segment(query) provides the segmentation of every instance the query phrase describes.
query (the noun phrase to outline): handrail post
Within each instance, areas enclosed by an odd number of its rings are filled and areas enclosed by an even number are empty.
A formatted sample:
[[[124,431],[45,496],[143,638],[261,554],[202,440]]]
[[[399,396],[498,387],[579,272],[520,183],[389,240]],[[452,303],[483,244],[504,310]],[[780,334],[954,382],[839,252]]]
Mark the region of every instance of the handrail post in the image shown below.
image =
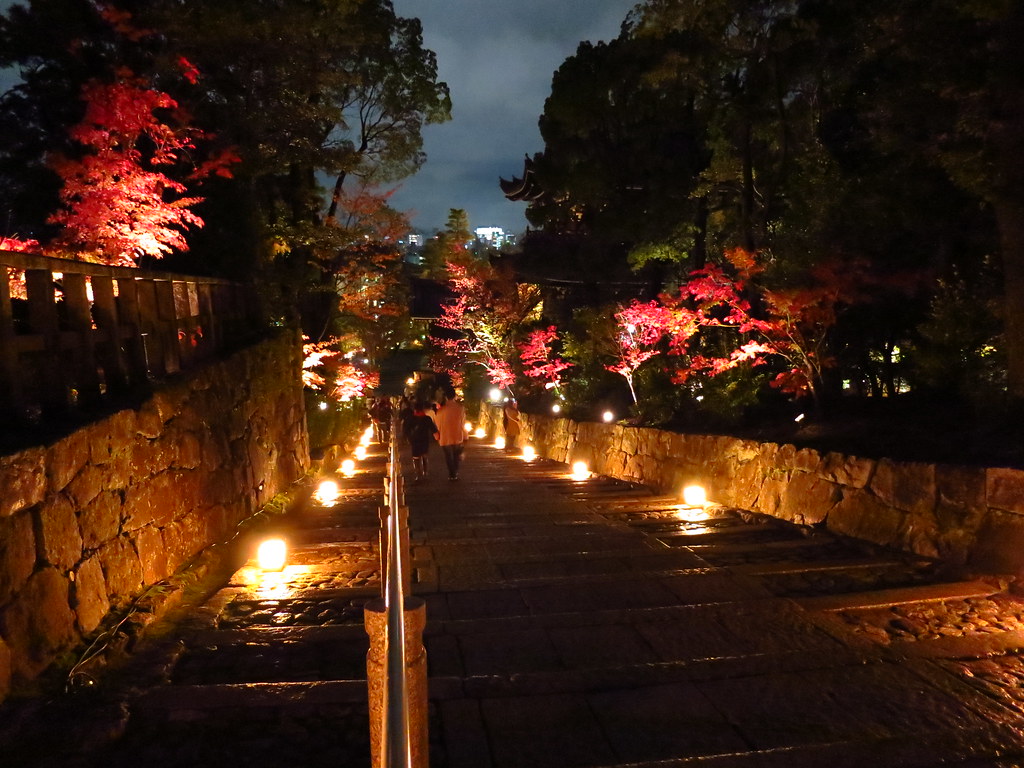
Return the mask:
[[[382,598],[368,603],[364,609],[364,625],[371,641],[367,657],[367,669],[372,767],[377,768],[428,768],[427,697],[426,653],[421,642],[426,619],[424,600],[411,596],[411,569],[409,562],[408,511],[403,502],[401,472],[397,447],[397,409],[394,409],[389,447],[388,471],[385,480],[386,509],[382,509]]]

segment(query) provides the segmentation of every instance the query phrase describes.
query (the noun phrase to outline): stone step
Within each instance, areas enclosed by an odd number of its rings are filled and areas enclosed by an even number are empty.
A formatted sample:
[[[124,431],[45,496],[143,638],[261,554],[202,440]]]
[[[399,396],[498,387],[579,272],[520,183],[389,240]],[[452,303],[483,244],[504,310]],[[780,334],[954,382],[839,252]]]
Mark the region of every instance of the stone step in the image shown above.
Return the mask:
[[[795,602],[809,611],[835,612],[849,610],[876,608],[881,608],[895,605],[921,602],[932,602],[973,597],[986,597],[999,593],[999,589],[984,581],[973,580],[955,582],[932,584],[867,592],[799,598],[794,598]]]

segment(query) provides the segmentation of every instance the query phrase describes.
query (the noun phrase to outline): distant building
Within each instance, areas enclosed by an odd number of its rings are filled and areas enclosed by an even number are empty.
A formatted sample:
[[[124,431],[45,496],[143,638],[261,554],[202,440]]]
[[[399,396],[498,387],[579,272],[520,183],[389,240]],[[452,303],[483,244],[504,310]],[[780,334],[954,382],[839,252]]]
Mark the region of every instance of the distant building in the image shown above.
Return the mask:
[[[474,232],[477,239],[482,242],[499,249],[506,245],[515,245],[515,236],[511,234],[506,234],[502,228],[498,227],[481,227],[475,229]]]
[[[423,235],[415,233],[410,233],[407,238],[407,242],[409,246],[423,246]]]

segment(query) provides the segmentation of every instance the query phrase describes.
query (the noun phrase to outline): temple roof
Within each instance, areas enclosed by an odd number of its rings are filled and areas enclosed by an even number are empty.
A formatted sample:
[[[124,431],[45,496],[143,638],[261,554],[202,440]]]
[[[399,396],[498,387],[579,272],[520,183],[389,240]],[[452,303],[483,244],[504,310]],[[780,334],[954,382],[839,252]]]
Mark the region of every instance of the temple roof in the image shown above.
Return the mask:
[[[534,201],[543,196],[544,191],[536,182],[534,177],[533,160],[527,155],[524,161],[524,171],[522,177],[513,177],[511,181],[499,176],[499,185],[506,198],[512,201]]]

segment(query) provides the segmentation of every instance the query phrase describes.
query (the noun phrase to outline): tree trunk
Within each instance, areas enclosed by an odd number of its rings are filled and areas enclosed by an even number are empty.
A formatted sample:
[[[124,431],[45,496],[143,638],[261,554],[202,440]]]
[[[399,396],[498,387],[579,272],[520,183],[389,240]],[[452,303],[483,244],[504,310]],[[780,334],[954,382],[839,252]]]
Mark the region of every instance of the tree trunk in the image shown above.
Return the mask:
[[[1007,351],[1007,387],[1010,398],[1018,404],[1024,403],[1024,201],[1013,199],[1001,199],[993,203],[999,229],[1004,280],[1004,334]]]

